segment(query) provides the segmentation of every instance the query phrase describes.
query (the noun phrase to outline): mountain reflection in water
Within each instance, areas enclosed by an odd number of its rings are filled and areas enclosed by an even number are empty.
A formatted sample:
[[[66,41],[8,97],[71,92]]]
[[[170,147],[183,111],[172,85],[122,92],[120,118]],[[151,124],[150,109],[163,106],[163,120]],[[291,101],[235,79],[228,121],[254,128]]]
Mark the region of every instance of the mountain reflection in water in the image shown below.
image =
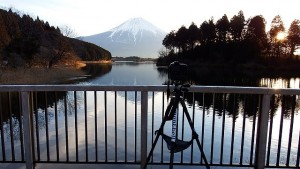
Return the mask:
[[[57,125],[58,135],[61,141],[60,148],[60,156],[64,154],[65,146],[62,142],[66,140],[64,131],[68,130],[70,141],[69,148],[71,152],[75,152],[74,139],[74,125],[78,124],[78,140],[80,148],[84,147],[85,134],[85,129],[88,130],[89,138],[94,139],[93,132],[95,128],[94,119],[97,114],[98,131],[103,137],[105,112],[105,98],[107,103],[108,147],[108,156],[112,157],[115,150],[114,148],[115,136],[112,134],[117,131],[118,135],[118,142],[122,143],[124,136],[124,126],[128,125],[128,132],[132,137],[128,136],[128,139],[134,138],[134,129],[135,121],[139,115],[139,110],[141,96],[139,92],[109,91],[105,92],[101,91],[96,92],[92,91],[85,92],[79,91],[70,91],[66,92],[31,92],[31,97],[33,109],[33,121],[34,125],[37,129],[34,134],[35,139],[39,138],[39,144],[42,153],[40,155],[42,159],[46,159],[45,139],[47,135],[53,136],[57,136],[55,124]],[[217,93],[213,94],[203,93],[185,93],[185,100],[190,114],[195,115],[195,127],[198,130],[204,125],[206,129],[204,134],[198,131],[204,138],[204,147],[210,147],[210,143],[211,133],[206,131],[210,131],[214,120],[215,133],[214,140],[221,140],[222,120],[226,121],[225,134],[224,153],[230,154],[229,150],[231,139],[233,124],[235,128],[235,133],[234,137],[240,138],[241,131],[245,130],[244,140],[235,140],[235,145],[240,145],[240,141],[244,141],[245,148],[248,152],[252,144],[252,132],[253,128],[257,123],[257,117],[260,107],[261,96],[253,94],[233,94],[227,93],[223,94]],[[161,85],[166,83],[167,79],[167,70],[164,68],[158,68],[153,64],[125,62],[116,62],[112,64],[89,64],[81,70],[86,71],[86,78],[75,81],[73,83],[84,85]],[[299,88],[299,76],[270,76],[248,72],[236,72],[232,70],[206,70],[199,68],[190,71],[190,83],[194,85],[227,86],[259,86],[291,88]],[[9,148],[12,143],[20,145],[22,126],[22,116],[20,113],[20,93],[16,92],[2,92],[0,95],[0,109],[1,113],[0,117],[2,134],[1,139]],[[273,131],[279,131],[278,127],[282,118],[285,126],[290,126],[290,122],[293,116],[294,121],[300,120],[299,112],[300,108],[300,100],[298,96],[280,95],[271,96],[270,121],[272,121]],[[149,111],[153,112],[154,129],[158,128],[167,103],[166,93],[160,92],[149,92]],[[291,156],[296,156],[297,150],[297,144],[291,149]],[[288,144],[285,136],[282,141],[282,147],[286,148]],[[278,139],[278,132],[274,132],[271,140]],[[299,132],[299,125],[295,124],[295,128],[292,134]],[[276,152],[277,144],[272,144],[270,150]],[[249,162],[249,154],[245,154],[243,162]],[[99,137],[99,145],[104,145],[105,139]],[[289,130],[283,130],[281,135],[288,135]],[[53,144],[55,137],[49,137],[49,142]],[[214,144],[216,151],[220,149],[220,144]],[[134,152],[128,151],[128,157],[133,157]],[[234,156],[239,157],[238,150],[234,150]],[[55,149],[49,149],[51,155],[55,154]],[[271,153],[271,162],[277,159]],[[212,160],[219,161],[217,154]],[[122,151],[123,146],[119,146],[117,151]],[[225,156],[223,161],[228,161],[229,156]],[[133,140],[128,140],[128,144],[134,144]],[[70,153],[70,159],[74,158],[74,153]],[[297,142],[296,135],[291,143]],[[88,151],[93,152],[93,147],[91,146]],[[234,162],[239,162],[238,158],[234,158]],[[205,121],[203,125],[201,120],[205,117]],[[93,98],[97,98],[96,106]],[[78,153],[84,154],[83,150]],[[119,158],[122,158],[122,154],[120,154]],[[205,150],[207,153],[211,150]],[[165,156],[169,154],[166,151]],[[168,127],[165,131],[169,131]]]

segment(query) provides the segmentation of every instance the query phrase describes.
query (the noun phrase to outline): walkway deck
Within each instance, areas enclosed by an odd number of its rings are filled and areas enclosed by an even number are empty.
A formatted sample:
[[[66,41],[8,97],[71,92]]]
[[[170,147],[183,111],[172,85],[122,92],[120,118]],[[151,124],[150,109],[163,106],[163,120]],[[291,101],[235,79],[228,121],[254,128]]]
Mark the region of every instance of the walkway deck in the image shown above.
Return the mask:
[[[140,165],[135,165],[115,164],[38,164],[35,169],[140,169]],[[26,169],[26,166],[23,164],[0,164],[0,168],[3,169]],[[174,169],[205,169],[205,167],[203,166],[188,166],[176,165],[175,164]],[[250,167],[226,167],[214,166],[210,168],[213,169],[253,169]],[[149,165],[148,169],[167,169],[170,167],[167,165]]]

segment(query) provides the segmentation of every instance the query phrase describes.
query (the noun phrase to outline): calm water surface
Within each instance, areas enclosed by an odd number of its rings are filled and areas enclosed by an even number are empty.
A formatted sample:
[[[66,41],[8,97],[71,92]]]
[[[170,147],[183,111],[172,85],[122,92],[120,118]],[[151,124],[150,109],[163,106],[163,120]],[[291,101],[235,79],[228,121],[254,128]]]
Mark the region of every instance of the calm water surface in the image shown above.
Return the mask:
[[[161,85],[167,80],[166,76],[158,71],[155,65],[155,64],[148,63],[144,63],[122,62],[114,62],[111,69],[105,74],[101,76],[91,76],[91,79],[87,79],[86,81],[81,83],[87,84],[98,85]],[[98,69],[102,65],[90,64],[92,65],[88,65],[88,67],[94,67],[94,69]]]
[[[53,93],[37,93],[34,97],[35,104],[34,117],[34,125],[39,130],[35,130],[36,157],[45,160],[56,160],[57,150],[60,155],[60,160],[65,160],[67,153],[70,160],[76,160],[76,150],[78,150],[78,158],[84,161],[87,153],[90,161],[96,160],[96,154],[99,161],[105,160],[105,143],[108,147],[107,152],[108,160],[123,160],[126,155],[128,160],[134,160],[135,154],[133,147],[140,148],[136,140],[140,139],[140,128],[134,129],[141,124],[135,120],[140,118],[140,95],[133,92],[75,92],[71,92],[57,94],[55,98]],[[229,164],[231,155],[234,163],[242,163],[247,164],[253,162],[254,151],[250,148],[256,145],[251,141],[256,139],[253,133],[257,128],[258,96],[248,95],[216,94],[214,98],[207,94],[186,94],[186,103],[190,114],[195,122],[195,128],[203,145],[209,162],[218,163],[222,160],[223,164]],[[167,81],[166,69],[157,68],[154,64],[145,63],[141,64],[129,62],[116,62],[111,65],[102,65],[92,64],[83,69],[87,73],[85,81],[80,80],[73,82],[77,84],[88,85],[162,85]],[[300,120],[298,97],[296,98],[296,106],[289,106],[286,102],[282,101],[282,96],[277,96],[273,98],[276,103],[270,114],[273,119],[273,134],[268,137],[270,141],[270,164],[276,164],[279,141],[279,133],[282,133],[281,148],[280,164],[285,164],[289,141],[291,145],[290,157],[290,165],[295,165],[297,156],[300,127],[298,123],[294,123],[291,140],[289,136],[289,130],[292,114],[295,122]],[[299,88],[299,77],[279,77],[247,76],[243,73],[227,71],[215,71],[203,73],[193,69],[191,83],[201,85],[254,86],[264,86],[276,88]],[[15,158],[19,159],[21,150],[18,108],[7,108],[8,115],[1,115],[3,132],[0,140],[5,144],[6,159],[12,158],[11,144],[15,146]],[[149,127],[148,149],[153,138],[153,130],[159,129],[167,102],[166,94],[161,92],[150,92],[148,100],[149,108],[149,123],[154,125]],[[164,160],[169,162],[169,152],[163,142],[159,140],[158,149],[154,151],[154,161]],[[183,152],[183,161],[189,162],[193,156],[195,162],[200,161],[200,154],[195,144],[193,150],[189,148]],[[186,140],[191,139],[191,133],[186,120],[180,120],[178,129],[185,132],[179,132],[179,138]],[[165,126],[165,132],[171,135],[171,125],[169,121]],[[180,161],[181,153],[175,154],[175,160]],[[281,112],[282,104],[287,107],[285,112]],[[56,136],[59,140],[59,149],[56,148]],[[103,108],[106,96],[107,109]],[[107,121],[107,138],[104,132]],[[95,152],[97,142],[99,152]],[[179,113],[179,119],[182,119],[182,113]],[[95,134],[95,127],[97,131],[97,140]],[[279,127],[282,122],[283,130]],[[124,142],[126,131],[126,145]],[[50,150],[46,150],[49,143]],[[0,153],[0,160],[4,154]],[[283,100],[291,99],[290,96]],[[163,146],[163,151],[159,150]],[[76,94],[76,102],[74,99]]]

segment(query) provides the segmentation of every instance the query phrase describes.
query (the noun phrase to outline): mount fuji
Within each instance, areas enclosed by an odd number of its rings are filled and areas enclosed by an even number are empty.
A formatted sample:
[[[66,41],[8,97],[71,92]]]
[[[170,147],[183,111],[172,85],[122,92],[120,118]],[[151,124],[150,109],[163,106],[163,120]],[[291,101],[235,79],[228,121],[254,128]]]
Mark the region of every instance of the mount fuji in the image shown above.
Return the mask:
[[[102,47],[111,52],[113,56],[124,57],[134,56],[143,57],[153,58],[158,56],[158,51],[163,48],[162,42],[167,33],[155,26],[149,22],[142,18],[133,18],[126,21],[120,25],[108,31],[102,33],[84,37],[80,37],[81,40],[96,44],[97,45]]]

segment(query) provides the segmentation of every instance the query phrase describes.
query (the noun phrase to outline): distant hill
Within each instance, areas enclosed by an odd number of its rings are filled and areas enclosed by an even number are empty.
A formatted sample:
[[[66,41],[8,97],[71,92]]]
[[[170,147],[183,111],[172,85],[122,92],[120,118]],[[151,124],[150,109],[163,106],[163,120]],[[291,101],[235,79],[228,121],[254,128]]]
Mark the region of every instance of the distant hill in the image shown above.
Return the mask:
[[[76,39],[63,36],[60,29],[49,25],[49,23],[39,19],[38,17],[34,20],[28,15],[21,15],[10,10],[8,11],[0,9],[0,65],[6,65],[14,67],[22,66],[26,65],[31,66],[51,66],[59,63],[66,64],[72,64],[78,60],[86,60],[90,61],[99,60],[111,60],[111,53],[107,50],[93,44]]]
[[[84,37],[80,37],[80,39],[97,45],[107,49],[111,52],[113,56],[122,57],[136,56],[141,57],[158,57],[158,51],[163,48],[162,41],[166,35],[166,32],[155,26],[142,18],[133,18],[128,20],[120,25],[110,30],[103,33],[93,35]]]
[[[129,62],[156,62],[157,58],[143,58],[135,56],[131,56],[127,57],[112,57],[112,61],[115,62],[121,61],[122,63],[122,61]]]

